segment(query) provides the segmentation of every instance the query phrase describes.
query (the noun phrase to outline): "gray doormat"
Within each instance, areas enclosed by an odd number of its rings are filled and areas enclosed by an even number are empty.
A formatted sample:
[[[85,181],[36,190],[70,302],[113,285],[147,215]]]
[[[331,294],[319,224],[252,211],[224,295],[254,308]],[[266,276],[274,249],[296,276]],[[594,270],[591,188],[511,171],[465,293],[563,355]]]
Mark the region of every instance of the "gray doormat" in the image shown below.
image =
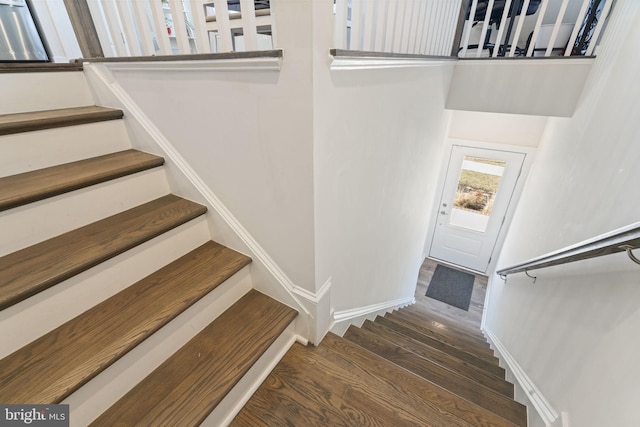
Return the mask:
[[[426,292],[426,296],[462,309],[468,311],[472,295],[474,279],[474,275],[464,272],[452,269],[441,265],[437,265]]]

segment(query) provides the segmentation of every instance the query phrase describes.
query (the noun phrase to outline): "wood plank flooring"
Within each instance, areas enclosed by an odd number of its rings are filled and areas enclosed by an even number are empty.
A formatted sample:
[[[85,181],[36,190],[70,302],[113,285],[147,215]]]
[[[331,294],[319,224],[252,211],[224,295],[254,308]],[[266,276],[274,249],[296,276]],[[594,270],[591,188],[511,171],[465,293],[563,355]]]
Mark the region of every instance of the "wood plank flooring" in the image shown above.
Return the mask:
[[[463,310],[434,299],[425,296],[430,281],[438,264],[434,260],[426,259],[420,268],[415,295],[416,297],[416,303],[406,308],[406,311],[413,312],[434,314],[443,319],[446,319],[446,324],[451,326],[463,328],[469,330],[483,338],[480,329],[488,278],[485,276],[475,275],[470,307],[468,311]]]

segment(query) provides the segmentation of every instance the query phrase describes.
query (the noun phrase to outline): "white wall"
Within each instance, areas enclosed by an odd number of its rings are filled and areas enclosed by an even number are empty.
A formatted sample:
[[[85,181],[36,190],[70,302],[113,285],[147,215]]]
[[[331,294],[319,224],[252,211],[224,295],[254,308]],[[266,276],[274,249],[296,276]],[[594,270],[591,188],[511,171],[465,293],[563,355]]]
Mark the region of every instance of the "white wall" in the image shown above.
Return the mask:
[[[286,51],[281,71],[217,71],[193,69],[189,71],[160,70],[149,72],[113,70],[114,78],[168,139],[204,182],[298,287],[315,293],[314,262],[313,161],[312,157],[311,36],[309,30],[310,14],[307,2],[291,1],[282,9],[279,18],[291,24],[278,26],[279,45]]]
[[[331,277],[333,310],[341,312],[413,296],[420,266],[423,260],[423,248],[445,140],[449,113],[443,106],[455,62],[448,62],[430,66],[386,69],[328,70],[316,78],[314,113],[316,196],[316,274],[319,281]]]
[[[589,427],[612,426],[637,426],[640,415],[637,404],[640,400],[640,365],[636,362],[640,345],[636,338],[640,325],[640,268],[622,254],[537,271],[536,285],[522,274],[510,276],[506,285],[494,276],[490,285],[485,327],[496,335],[541,392],[558,412],[568,411],[571,426]],[[640,141],[640,86],[636,83],[640,70],[640,60],[632,52],[640,38],[640,3],[634,0],[619,0],[578,110],[572,119],[550,118],[527,184],[500,258],[499,269],[638,221],[640,210],[638,199]]]
[[[517,60],[493,59],[471,60],[461,60],[456,66],[446,105],[446,109],[543,116],[569,117],[573,115],[594,60],[580,57],[570,59],[536,58]]]
[[[537,147],[545,130],[548,118],[543,116],[522,115],[467,111],[452,111],[448,134],[449,138],[480,141],[491,143],[513,145],[529,147]]]

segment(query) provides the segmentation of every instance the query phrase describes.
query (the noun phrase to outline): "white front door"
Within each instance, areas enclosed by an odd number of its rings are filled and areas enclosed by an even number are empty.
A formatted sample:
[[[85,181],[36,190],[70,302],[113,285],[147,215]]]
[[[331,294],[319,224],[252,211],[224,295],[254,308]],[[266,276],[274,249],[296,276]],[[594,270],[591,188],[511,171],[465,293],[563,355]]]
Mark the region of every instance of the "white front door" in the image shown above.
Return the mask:
[[[451,152],[447,172],[438,210],[437,219],[429,253],[430,257],[473,270],[481,272],[486,272],[524,162],[525,154],[517,152],[494,150],[454,145]]]

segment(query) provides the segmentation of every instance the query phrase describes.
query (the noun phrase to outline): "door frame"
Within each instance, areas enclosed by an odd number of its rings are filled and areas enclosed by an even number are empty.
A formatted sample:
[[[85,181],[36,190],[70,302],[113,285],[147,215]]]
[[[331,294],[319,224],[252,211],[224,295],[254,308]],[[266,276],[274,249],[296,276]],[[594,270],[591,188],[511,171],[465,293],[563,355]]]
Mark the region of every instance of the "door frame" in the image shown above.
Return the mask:
[[[505,220],[500,229],[492,252],[490,261],[485,271],[471,270],[461,266],[453,265],[457,268],[485,275],[489,275],[495,269],[498,257],[517,206],[534,159],[536,151],[535,147],[515,145],[451,138],[447,138],[443,151],[442,160],[435,193],[431,205],[429,222],[424,251],[424,257],[428,258],[435,233],[442,194],[446,180],[450,157],[454,145],[458,145],[473,148],[501,151],[510,151],[525,154],[522,170],[514,188],[513,193],[506,212]],[[446,263],[441,260],[434,260],[440,263]]]

